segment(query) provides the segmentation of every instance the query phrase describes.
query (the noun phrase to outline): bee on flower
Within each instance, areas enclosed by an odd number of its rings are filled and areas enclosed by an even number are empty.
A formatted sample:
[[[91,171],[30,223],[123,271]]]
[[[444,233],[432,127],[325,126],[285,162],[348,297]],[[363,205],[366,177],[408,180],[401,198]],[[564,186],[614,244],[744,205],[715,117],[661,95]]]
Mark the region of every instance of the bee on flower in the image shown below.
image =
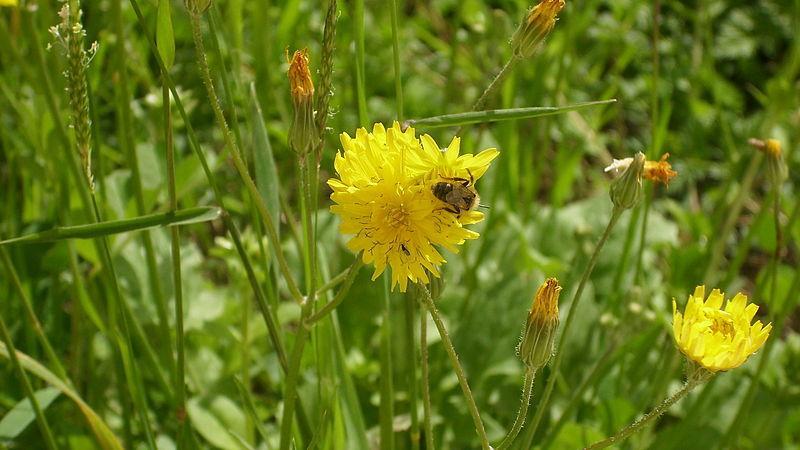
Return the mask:
[[[441,183],[464,183],[460,180],[470,180],[470,186],[484,175],[491,162],[500,153],[495,149],[487,149],[476,155],[460,153],[460,138],[454,138],[446,149],[440,149],[431,136],[423,135],[418,139],[413,128],[402,131],[399,123],[395,122],[388,130],[381,124],[375,124],[371,132],[363,128],[357,130],[354,138],[344,132],[341,136],[342,151],[336,155],[334,164],[338,177],[327,181],[333,191],[331,211],[341,218],[340,232],[352,236],[347,243],[348,248],[361,255],[364,263],[374,265],[373,281],[387,269],[391,268],[392,288],[399,285],[401,291],[406,292],[408,281],[426,283],[430,282],[429,273],[438,278],[440,266],[446,262],[437,246],[457,254],[459,246],[469,239],[476,239],[479,234],[463,226],[483,221],[484,213],[468,208],[455,210],[450,203],[434,193]]]

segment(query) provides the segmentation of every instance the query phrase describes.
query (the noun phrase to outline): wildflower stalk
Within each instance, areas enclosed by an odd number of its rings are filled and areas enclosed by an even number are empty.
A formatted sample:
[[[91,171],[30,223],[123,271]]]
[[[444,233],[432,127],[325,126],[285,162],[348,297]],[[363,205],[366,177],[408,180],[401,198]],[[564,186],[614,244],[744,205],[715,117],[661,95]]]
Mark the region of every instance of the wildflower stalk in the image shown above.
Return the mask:
[[[407,381],[409,401],[409,413],[411,422],[410,427],[410,437],[412,450],[419,450],[420,446],[420,433],[418,411],[417,372],[416,344],[415,340],[414,327],[415,320],[416,292],[419,289],[414,289],[414,293],[406,295],[404,300],[405,306],[404,310],[405,326],[406,351],[411,353],[411,358],[407,358],[409,368]]]
[[[362,127],[367,125],[367,113],[365,81],[365,61],[364,0],[355,0],[353,8],[353,34],[355,41],[356,89],[356,97],[359,123]]]
[[[170,228],[171,234],[171,248],[175,317],[176,349],[176,414],[178,421],[177,445],[179,449],[187,447],[187,439],[185,426],[186,412],[185,363],[184,326],[184,315],[182,281],[180,235],[180,226],[174,226]],[[175,159],[170,94],[168,88],[162,79],[162,100],[164,111],[164,136],[166,147],[166,163],[167,167],[169,207],[171,211],[177,210],[176,178],[175,171]]]
[[[403,95],[401,73],[398,20],[397,5],[397,0],[392,0],[389,5],[391,13],[391,23],[393,50],[394,81],[395,83],[395,99],[397,111],[397,120],[402,123],[404,120],[404,114]]]
[[[394,446],[393,420],[394,416],[394,390],[391,337],[392,333],[391,327],[390,276],[386,272],[383,276],[383,310],[381,324],[380,377],[380,409],[379,413],[380,431],[380,449],[393,450]]]
[[[176,107],[186,128],[189,145],[200,163],[205,176],[212,190],[215,200],[225,212],[226,208],[224,198],[199,144],[195,133],[174,83],[168,72],[147,24],[142,13],[137,0],[130,0],[131,5],[143,30],[155,59],[161,71],[165,83],[169,89]],[[243,265],[258,305],[267,326],[272,344],[276,351],[280,365],[285,373],[288,369],[288,360],[285,349],[269,304],[260,283],[256,277],[251,260],[244,248],[238,227],[227,212],[222,215],[223,224],[228,231]]]
[[[430,395],[429,370],[429,363],[427,339],[427,317],[424,313],[420,313],[420,336],[421,370],[422,393],[423,407],[423,428],[425,436],[425,449],[435,450],[435,445],[433,435],[431,402]]]
[[[528,435],[532,437],[535,433],[537,429],[544,412],[547,408],[550,396],[552,393],[558,375],[563,354],[562,350],[565,343],[581,299],[583,291],[597,262],[600,252],[609,238],[612,231],[625,209],[621,207],[615,206],[612,211],[611,216],[605,230],[601,236],[595,247],[588,263],[582,275],[570,305],[570,309],[562,329],[562,334],[558,344],[546,386],[541,400],[537,408],[529,430]]]
[[[436,326],[456,375],[460,385],[475,426],[483,450],[489,450],[491,447],[479,412],[470,388],[467,381],[466,376],[445,326],[437,309],[427,286],[420,284],[419,286],[423,293],[422,299]]]
[[[46,447],[51,450],[55,450],[59,448],[56,443],[48,422],[35,395],[33,388],[19,360],[9,332],[1,315],[0,316],[0,334],[9,356],[12,365],[17,373],[22,384],[27,398],[32,407]]]
[[[313,309],[313,302],[305,301],[301,307],[301,318],[295,339],[295,342],[290,359],[284,387],[283,398],[284,405],[280,431],[280,450],[289,450],[291,447],[292,437],[291,437],[294,420],[294,415],[297,398],[297,387],[303,352],[310,330],[308,325],[306,325],[306,321]]]
[[[503,450],[507,448],[513,443],[523,426],[527,417],[527,413],[530,402],[534,382],[537,369],[532,367],[527,367],[524,378],[523,392],[520,401],[520,406],[514,422],[511,428],[498,446],[496,450]]]
[[[196,54],[196,61],[212,107],[216,121],[222,132],[226,145],[230,150],[234,166],[242,179],[264,222],[268,237],[273,248],[280,269],[291,295],[297,303],[303,304],[303,296],[299,290],[284,255],[277,234],[276,227],[266,205],[249,173],[240,151],[233,138],[232,133],[227,123],[212,80],[206,56],[202,35],[200,14],[190,10],[190,19]]]
[[[601,441],[595,443],[586,448],[586,450],[593,450],[605,448],[614,444],[620,443],[632,434],[640,430],[654,419],[659,417],[675,403],[686,395],[698,385],[710,379],[712,375],[710,371],[698,370],[695,374],[691,375],[682,388],[666,399],[660,404],[642,417],[630,424],[613,435]]]
[[[347,271],[339,289],[333,299],[306,319],[304,323],[308,326],[311,326],[315,323],[324,318],[343,302],[359,271],[359,269],[364,265],[359,255],[355,259]],[[324,290],[321,288],[317,291],[317,295],[320,295],[320,291]]]
[[[473,104],[472,111],[478,111],[483,109],[487,101],[502,84],[515,67],[521,58],[514,53],[505,64],[497,75],[493,79],[475,103]]]

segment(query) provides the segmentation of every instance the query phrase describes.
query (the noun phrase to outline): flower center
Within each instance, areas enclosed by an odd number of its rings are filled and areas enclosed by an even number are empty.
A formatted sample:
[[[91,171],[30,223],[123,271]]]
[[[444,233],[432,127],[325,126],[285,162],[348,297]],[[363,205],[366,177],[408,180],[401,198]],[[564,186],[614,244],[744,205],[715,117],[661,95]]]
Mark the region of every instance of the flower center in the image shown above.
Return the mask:
[[[730,314],[724,311],[718,310],[707,311],[707,317],[712,321],[711,330],[714,333],[719,333],[728,338],[732,338],[736,333],[733,320]]]
[[[387,205],[386,210],[386,214],[385,219],[387,223],[390,227],[408,227],[409,223],[409,218],[410,214],[403,203],[398,204],[400,205]]]

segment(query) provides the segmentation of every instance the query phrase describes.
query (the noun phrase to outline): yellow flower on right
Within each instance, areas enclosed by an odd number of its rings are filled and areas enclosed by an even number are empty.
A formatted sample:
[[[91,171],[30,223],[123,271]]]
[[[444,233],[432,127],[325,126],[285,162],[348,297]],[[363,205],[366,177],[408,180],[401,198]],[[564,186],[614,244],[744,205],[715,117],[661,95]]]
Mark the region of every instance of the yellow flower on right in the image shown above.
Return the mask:
[[[677,346],[687,357],[711,372],[730,370],[743,364],[747,358],[761,348],[768,337],[772,327],[771,323],[764,327],[760,320],[751,325],[752,320],[758,309],[758,304],[748,304],[746,295],[738,293],[723,306],[724,294],[718,289],[714,289],[706,300],[704,286],[698,286],[688,300],[684,314],[678,311],[673,299],[673,331]]]

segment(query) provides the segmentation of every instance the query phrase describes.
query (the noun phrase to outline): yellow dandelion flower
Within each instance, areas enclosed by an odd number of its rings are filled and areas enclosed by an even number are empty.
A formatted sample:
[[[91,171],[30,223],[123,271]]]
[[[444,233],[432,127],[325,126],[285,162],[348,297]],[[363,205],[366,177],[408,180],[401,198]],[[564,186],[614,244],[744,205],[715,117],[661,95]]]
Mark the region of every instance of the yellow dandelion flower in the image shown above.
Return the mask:
[[[436,247],[442,247],[454,253],[465,240],[478,238],[478,233],[463,227],[483,220],[483,214],[473,210],[461,211],[457,214],[447,210],[448,205],[435,197],[431,188],[441,180],[459,178],[476,180],[486,172],[490,163],[499,153],[494,149],[486,150],[477,155],[459,155],[459,140],[455,138],[447,149],[440,150],[433,139],[426,135],[417,140],[413,127],[403,131],[396,121],[388,130],[381,124],[375,124],[371,133],[363,128],[357,129],[355,138],[343,133],[340,137],[343,151],[336,155],[334,164],[338,177],[327,181],[333,191],[331,211],[341,217],[340,233],[354,235],[347,243],[348,248],[357,253],[361,251],[363,262],[374,265],[373,280],[381,275],[387,267],[391,268],[392,288],[399,284],[401,291],[406,292],[408,281],[426,283],[430,281],[428,273],[439,276],[439,267],[446,261]]]
[[[772,328],[771,324],[764,326],[760,320],[751,325],[752,320],[758,309],[756,304],[747,304],[747,296],[739,292],[723,306],[724,294],[715,288],[705,300],[705,286],[698,286],[689,298],[684,315],[677,311],[677,305],[673,299],[673,330],[676,343],[681,352],[689,358],[711,372],[730,370],[741,365],[764,344]]]

